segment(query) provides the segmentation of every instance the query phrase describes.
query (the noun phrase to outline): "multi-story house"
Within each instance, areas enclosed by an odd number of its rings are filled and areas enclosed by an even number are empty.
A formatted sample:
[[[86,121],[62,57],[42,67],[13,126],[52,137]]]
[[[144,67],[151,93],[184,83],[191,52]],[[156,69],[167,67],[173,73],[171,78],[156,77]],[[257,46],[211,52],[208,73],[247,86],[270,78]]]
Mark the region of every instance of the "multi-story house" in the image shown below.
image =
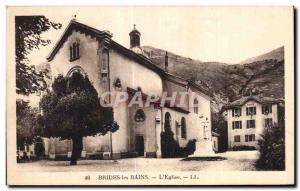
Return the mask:
[[[235,146],[252,146],[258,148],[258,140],[261,136],[265,127],[271,126],[276,123],[278,123],[278,105],[281,101],[273,98],[258,96],[246,96],[248,97],[243,97],[223,107],[223,108],[227,113],[228,135],[228,149],[232,151]]]

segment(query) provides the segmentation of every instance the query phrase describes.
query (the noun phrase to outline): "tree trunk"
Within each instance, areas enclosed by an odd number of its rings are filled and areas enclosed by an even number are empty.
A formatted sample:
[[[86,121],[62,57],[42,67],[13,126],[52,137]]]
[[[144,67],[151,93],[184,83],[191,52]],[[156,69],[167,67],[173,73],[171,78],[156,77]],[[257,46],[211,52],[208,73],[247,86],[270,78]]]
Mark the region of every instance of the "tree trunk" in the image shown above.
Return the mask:
[[[70,165],[77,165],[77,161],[81,156],[81,152],[83,148],[83,141],[82,143],[83,138],[84,137],[80,136],[76,135],[78,136],[73,136],[72,138],[73,146],[72,150],[72,154],[70,162]]]

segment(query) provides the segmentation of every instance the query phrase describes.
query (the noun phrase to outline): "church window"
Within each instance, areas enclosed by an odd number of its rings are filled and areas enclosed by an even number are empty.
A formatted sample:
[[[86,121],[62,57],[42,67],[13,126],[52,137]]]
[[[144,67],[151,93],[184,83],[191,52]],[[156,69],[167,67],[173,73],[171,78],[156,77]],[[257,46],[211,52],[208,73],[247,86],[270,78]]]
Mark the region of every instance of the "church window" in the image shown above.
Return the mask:
[[[135,121],[138,122],[143,122],[144,121],[146,117],[144,111],[142,109],[138,109],[136,112],[135,117]]]
[[[109,53],[107,49],[104,49],[102,53],[102,64],[101,71],[102,77],[107,77],[108,73],[109,56]]]
[[[198,114],[198,100],[196,99],[194,99],[194,113]]]
[[[70,53],[70,61],[73,61],[80,58],[80,47],[79,49],[80,45],[79,42],[74,42],[70,47],[69,49]]]
[[[186,133],[186,121],[184,117],[182,117],[181,122],[181,138],[186,139],[187,138]]]
[[[171,128],[171,116],[169,112],[166,112],[165,115],[165,119],[164,128],[165,132],[169,130],[170,132]]]

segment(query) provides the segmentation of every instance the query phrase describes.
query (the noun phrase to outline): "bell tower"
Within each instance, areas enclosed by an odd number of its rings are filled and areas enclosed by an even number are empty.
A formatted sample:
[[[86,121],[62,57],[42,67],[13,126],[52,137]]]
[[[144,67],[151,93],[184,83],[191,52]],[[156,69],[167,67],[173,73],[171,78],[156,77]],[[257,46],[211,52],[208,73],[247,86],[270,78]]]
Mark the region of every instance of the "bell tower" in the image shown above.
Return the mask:
[[[140,36],[141,36],[140,32],[136,29],[136,25],[134,23],[134,29],[129,33],[130,39],[130,48],[139,47],[140,47]]]

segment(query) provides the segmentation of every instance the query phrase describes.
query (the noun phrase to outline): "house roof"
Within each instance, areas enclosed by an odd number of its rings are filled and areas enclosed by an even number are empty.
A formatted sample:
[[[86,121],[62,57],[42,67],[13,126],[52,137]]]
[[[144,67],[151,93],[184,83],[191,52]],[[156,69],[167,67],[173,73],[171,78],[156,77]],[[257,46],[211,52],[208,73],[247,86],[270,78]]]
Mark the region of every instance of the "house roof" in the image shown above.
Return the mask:
[[[223,109],[228,109],[236,107],[239,107],[243,105],[247,102],[250,101],[254,101],[261,104],[273,104],[282,102],[282,100],[269,97],[256,96],[256,95],[254,96],[247,96],[241,97],[241,98],[230,103],[224,106],[223,105]]]
[[[182,78],[169,73],[159,67],[155,64],[148,58],[142,54],[138,54],[131,50],[125,47],[111,39],[113,35],[107,31],[101,31],[99,30],[79,22],[73,19],[70,22],[59,40],[51,51],[47,58],[48,62],[52,61],[56,55],[59,50],[67,39],[72,33],[73,30],[90,35],[92,38],[96,38],[96,40],[104,39],[105,44],[116,51],[124,55],[158,74],[164,79],[171,81],[176,82],[183,86],[187,86],[188,85],[198,90],[203,93],[206,97],[210,98],[205,90],[195,83],[191,81]]]

